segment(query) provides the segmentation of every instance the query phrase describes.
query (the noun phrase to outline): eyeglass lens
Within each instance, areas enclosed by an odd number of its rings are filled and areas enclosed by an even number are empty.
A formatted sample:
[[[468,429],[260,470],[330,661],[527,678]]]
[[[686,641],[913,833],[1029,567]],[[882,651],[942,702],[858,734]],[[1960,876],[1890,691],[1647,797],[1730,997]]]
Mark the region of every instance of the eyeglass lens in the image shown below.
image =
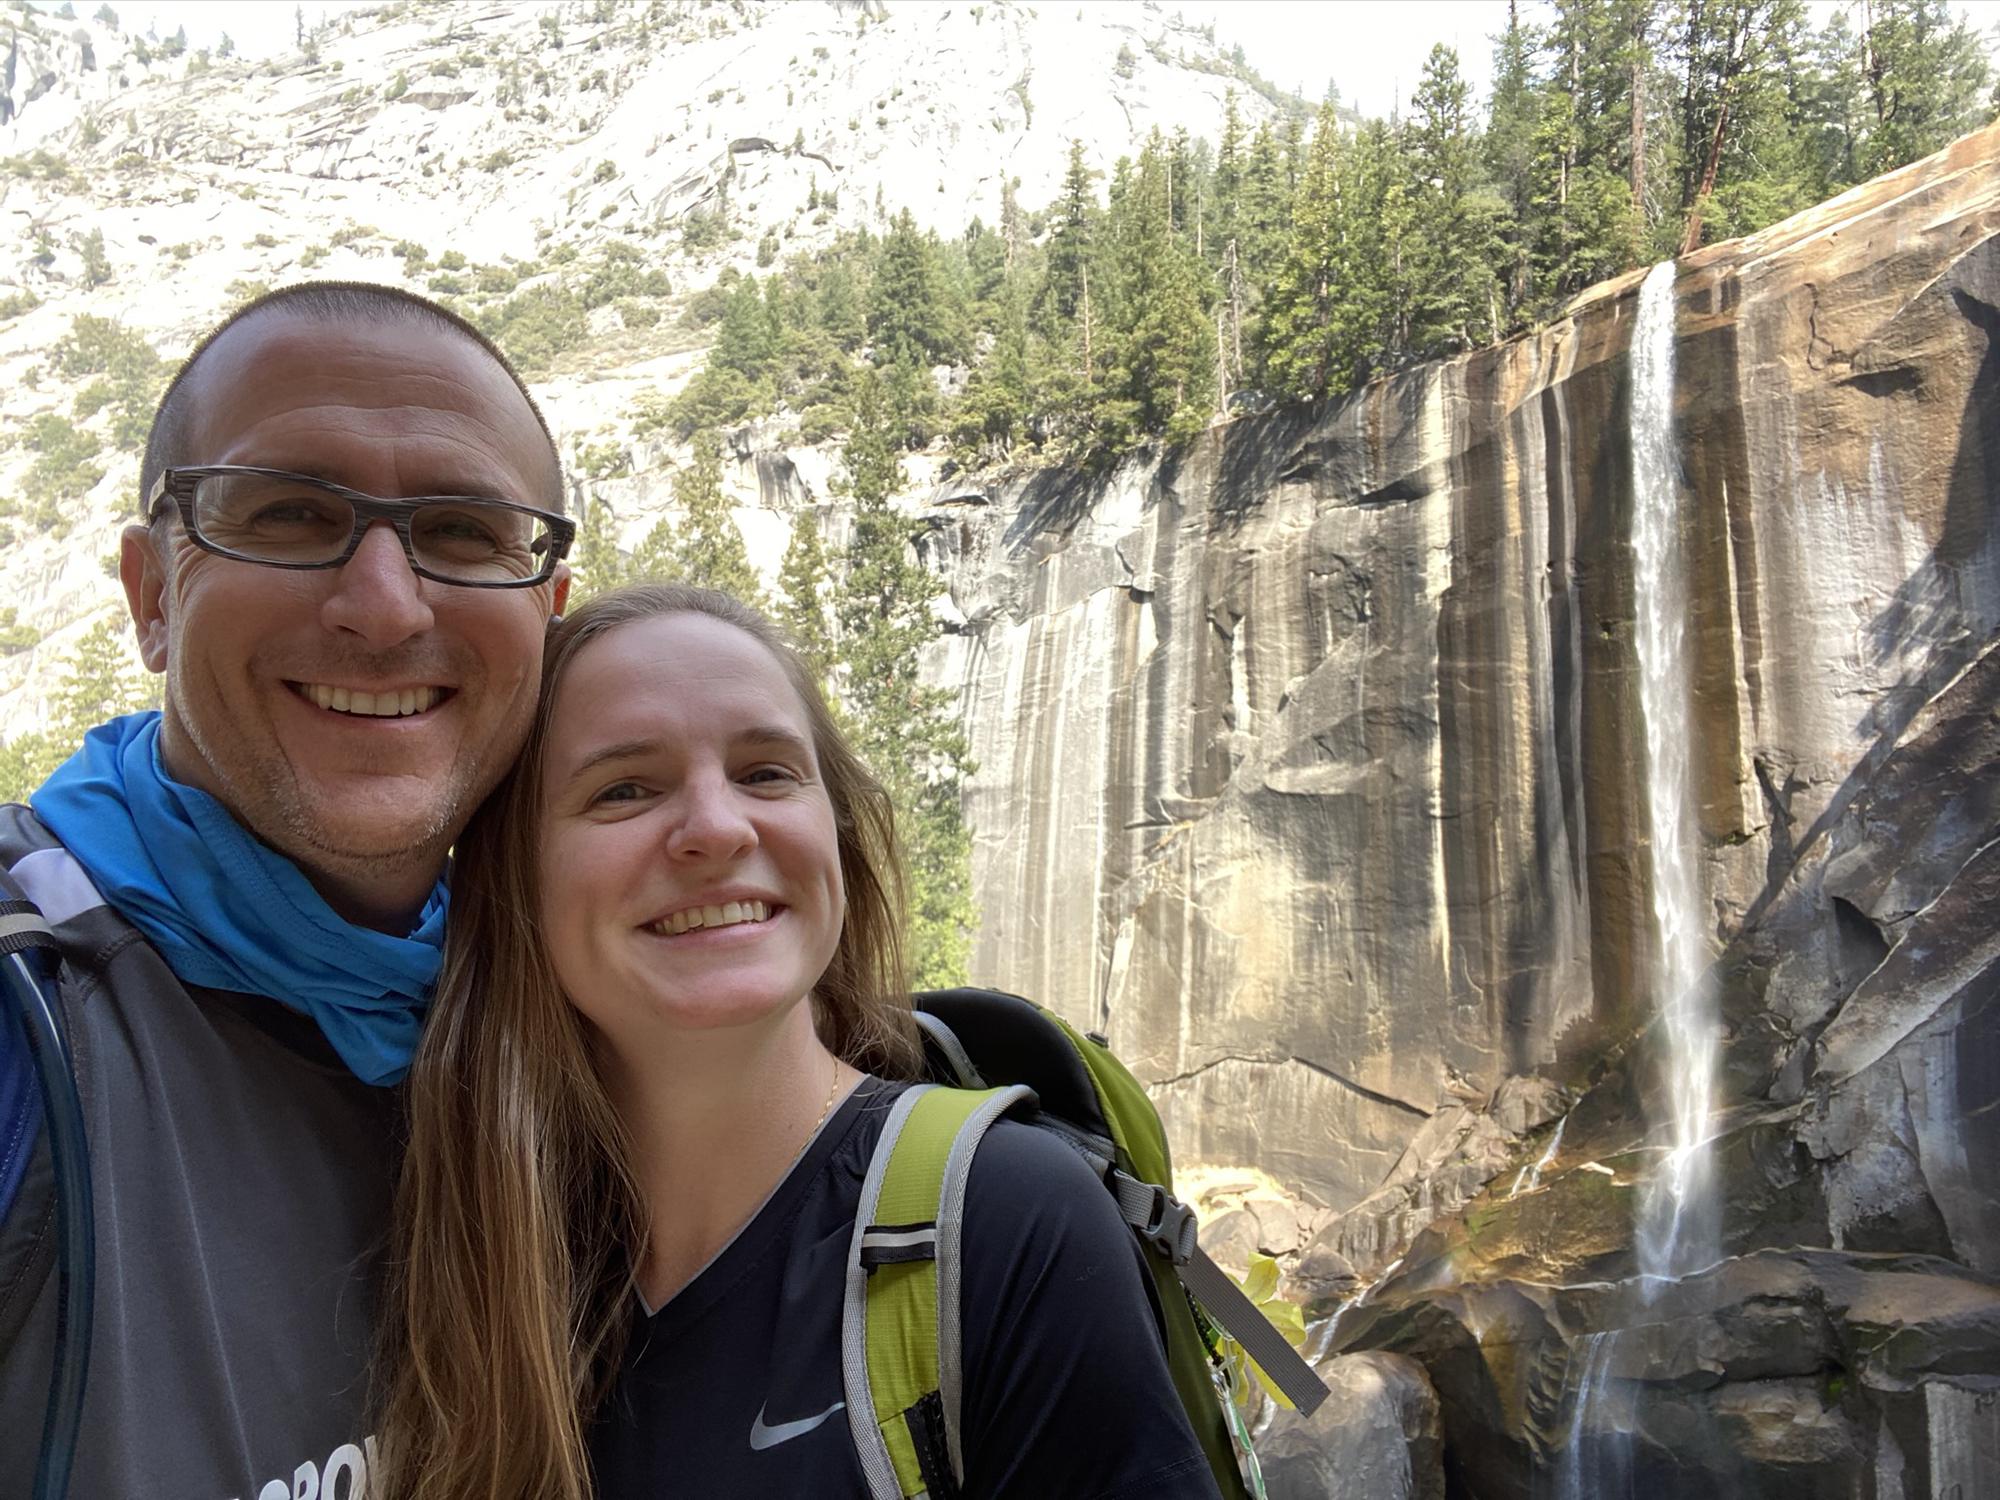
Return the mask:
[[[230,474],[201,478],[194,488],[195,529],[208,543],[246,558],[277,563],[310,564],[334,561],[345,552],[355,527],[355,507],[346,497],[300,480],[263,475]],[[450,499],[418,505],[409,515],[409,537],[419,566],[440,577],[472,583],[530,578],[542,570],[549,551],[549,527],[535,516],[477,500]]]

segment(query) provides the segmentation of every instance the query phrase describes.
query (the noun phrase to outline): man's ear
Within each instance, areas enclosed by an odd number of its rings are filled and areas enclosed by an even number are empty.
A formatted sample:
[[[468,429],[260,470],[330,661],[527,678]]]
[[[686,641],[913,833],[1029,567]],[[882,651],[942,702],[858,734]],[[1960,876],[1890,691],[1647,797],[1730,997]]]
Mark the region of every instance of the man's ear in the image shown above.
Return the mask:
[[[558,562],[552,576],[552,590],[551,614],[558,617],[563,614],[572,579],[571,569],[566,561]]]
[[[140,657],[149,670],[158,674],[166,671],[168,650],[168,624],[166,611],[167,569],[149,526],[135,523],[124,528],[121,537],[120,576],[137,634]]]

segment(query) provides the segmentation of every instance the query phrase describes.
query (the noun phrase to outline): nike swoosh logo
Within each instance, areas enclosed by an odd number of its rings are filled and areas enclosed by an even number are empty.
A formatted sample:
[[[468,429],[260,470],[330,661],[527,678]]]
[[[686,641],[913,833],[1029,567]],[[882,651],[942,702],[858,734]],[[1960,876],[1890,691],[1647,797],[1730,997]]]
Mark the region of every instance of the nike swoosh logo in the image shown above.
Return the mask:
[[[845,1407],[845,1401],[840,1401],[814,1416],[772,1425],[766,1425],[762,1406],[753,1423],[749,1440],[752,1451],[762,1451],[811,1432]]]

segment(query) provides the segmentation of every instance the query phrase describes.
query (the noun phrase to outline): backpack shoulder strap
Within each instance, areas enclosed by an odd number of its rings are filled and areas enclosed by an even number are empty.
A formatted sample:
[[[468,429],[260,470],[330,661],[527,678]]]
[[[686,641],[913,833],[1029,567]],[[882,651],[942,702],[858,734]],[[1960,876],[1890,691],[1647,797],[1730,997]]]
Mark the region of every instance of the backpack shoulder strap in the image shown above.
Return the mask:
[[[962,1353],[959,1296],[965,1190],[973,1154],[990,1125],[1011,1108],[1034,1104],[1035,1094],[1021,1085],[980,1091],[916,1084],[893,1105],[865,1177],[849,1251],[842,1331],[844,1383],[850,1426],[872,1500],[949,1500],[958,1493],[963,1467],[961,1436]]]

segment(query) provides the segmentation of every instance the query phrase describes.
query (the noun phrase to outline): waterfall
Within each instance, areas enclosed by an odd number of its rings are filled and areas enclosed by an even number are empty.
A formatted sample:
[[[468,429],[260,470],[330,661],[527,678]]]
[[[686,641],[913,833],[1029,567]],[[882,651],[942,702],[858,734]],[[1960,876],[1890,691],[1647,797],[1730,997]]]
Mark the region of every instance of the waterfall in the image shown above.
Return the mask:
[[[1628,1445],[1636,1422],[1630,1385],[1610,1376],[1616,1332],[1608,1330],[1583,1336],[1572,1350],[1569,1417],[1563,1442],[1554,1457],[1552,1483],[1536,1489],[1551,1500],[1628,1500],[1634,1492]]]
[[[1679,465],[1674,435],[1675,264],[1667,261],[1653,268],[1642,286],[1631,354],[1634,582],[1641,706],[1644,715],[1654,909],[1659,939],[1655,986],[1667,1047],[1670,1109],[1667,1155],[1648,1180],[1637,1233],[1640,1270],[1654,1277],[1676,1277],[1713,1260],[1707,1141],[1717,1049],[1713,996],[1704,976],[1708,964],[1689,753],[1693,732],[1689,671],[1684,648],[1690,589],[1680,540]]]

